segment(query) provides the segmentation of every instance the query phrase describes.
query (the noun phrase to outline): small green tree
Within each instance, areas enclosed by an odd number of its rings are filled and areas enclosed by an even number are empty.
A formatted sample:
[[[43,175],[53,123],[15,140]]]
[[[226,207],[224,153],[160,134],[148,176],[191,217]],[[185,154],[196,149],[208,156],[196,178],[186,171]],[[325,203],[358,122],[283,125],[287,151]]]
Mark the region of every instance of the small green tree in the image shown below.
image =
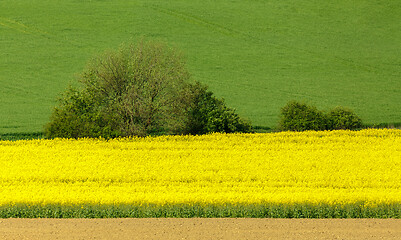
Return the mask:
[[[316,107],[307,105],[307,104],[295,101],[291,101],[281,109],[281,118],[279,124],[279,129],[286,131],[294,131],[317,130],[327,130],[327,123],[326,118],[323,112],[319,111]]]
[[[214,97],[212,92],[207,90],[207,87],[197,83],[191,86],[191,92],[192,98],[191,105],[188,112],[187,129],[187,133],[192,134],[203,134],[211,132],[224,132],[226,133],[241,132],[245,133],[252,132],[252,128],[251,124],[236,113],[234,109],[227,107],[223,99],[218,99]]]
[[[337,107],[331,110],[326,114],[323,112],[318,110],[316,107],[295,101],[290,101],[286,106],[282,108],[281,113],[281,117],[279,127],[282,130],[294,131],[317,130],[328,130],[351,129],[351,130],[360,128],[363,126],[361,118],[357,116],[354,112],[346,108],[342,107]]]
[[[66,92],[61,100],[61,106],[55,108],[50,122],[46,128],[46,137],[97,137],[101,136],[106,138],[118,136],[144,136],[157,133],[178,133],[183,132],[185,127],[183,123],[190,100],[188,79],[189,75],[181,56],[176,50],[172,49],[161,43],[141,41],[138,45],[124,45],[117,51],[109,51],[99,57],[92,59],[80,77],[81,89],[71,89]]]
[[[110,116],[105,112],[99,111],[98,107],[99,103],[96,103],[94,99],[89,96],[88,92],[84,91],[79,91],[70,87],[59,100],[60,106],[56,107],[54,110],[49,123],[45,126],[45,135],[47,138],[60,137],[67,138],[90,137],[96,137],[103,136],[107,138],[119,136],[121,133],[118,129],[118,125],[117,118],[113,118],[111,114]]]
[[[333,109],[327,114],[328,128],[332,130],[347,129],[355,129],[362,128],[363,124],[361,118],[355,114],[352,110],[342,107],[341,108],[340,106]]]

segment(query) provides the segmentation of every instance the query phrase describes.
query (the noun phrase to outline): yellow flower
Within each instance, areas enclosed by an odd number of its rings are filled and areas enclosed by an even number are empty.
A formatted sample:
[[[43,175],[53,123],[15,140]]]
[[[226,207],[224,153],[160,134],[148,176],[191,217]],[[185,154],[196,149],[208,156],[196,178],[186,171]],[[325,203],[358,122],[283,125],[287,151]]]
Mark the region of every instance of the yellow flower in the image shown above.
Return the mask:
[[[48,204],[140,204],[150,203],[159,204],[226,204],[301,203],[349,204],[362,201],[371,206],[382,203],[401,203],[401,131],[387,129],[379,130],[369,129],[360,131],[284,132],[264,134],[215,134],[199,136],[169,136],[138,138],[121,138],[107,141],[103,139],[67,139],[16,141],[0,141],[0,205],[24,203],[41,205]]]

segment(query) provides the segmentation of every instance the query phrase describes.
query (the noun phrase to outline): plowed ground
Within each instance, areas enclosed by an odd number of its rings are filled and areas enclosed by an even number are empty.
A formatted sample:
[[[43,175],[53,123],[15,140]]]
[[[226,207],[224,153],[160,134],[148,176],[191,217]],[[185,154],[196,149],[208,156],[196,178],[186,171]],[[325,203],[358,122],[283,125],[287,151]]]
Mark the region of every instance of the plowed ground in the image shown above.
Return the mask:
[[[183,219],[153,218],[155,219],[0,219],[0,239],[401,239],[401,219],[207,219],[203,218]]]

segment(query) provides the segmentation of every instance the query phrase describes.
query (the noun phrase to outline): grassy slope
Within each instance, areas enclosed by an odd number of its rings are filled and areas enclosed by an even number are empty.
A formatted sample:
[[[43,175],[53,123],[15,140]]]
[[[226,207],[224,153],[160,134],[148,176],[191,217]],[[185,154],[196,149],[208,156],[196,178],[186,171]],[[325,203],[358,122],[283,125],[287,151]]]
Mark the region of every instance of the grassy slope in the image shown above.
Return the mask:
[[[321,108],[327,108],[339,105],[351,107],[368,123],[401,122],[401,47],[401,2],[376,0],[368,1],[359,0],[353,1],[341,0],[337,2],[313,0],[309,1],[247,0],[218,1],[178,0],[167,1],[129,0],[99,1],[57,0],[1,0],[0,8],[0,133],[41,131],[43,126],[48,120],[55,98],[81,70],[90,56],[109,48],[116,48],[120,43],[144,36],[163,40],[183,50],[188,59],[189,67],[195,79],[208,84],[217,95],[225,98],[229,105],[237,108],[238,112],[252,120],[254,124],[274,127],[277,123],[279,110],[289,99],[304,100]]]

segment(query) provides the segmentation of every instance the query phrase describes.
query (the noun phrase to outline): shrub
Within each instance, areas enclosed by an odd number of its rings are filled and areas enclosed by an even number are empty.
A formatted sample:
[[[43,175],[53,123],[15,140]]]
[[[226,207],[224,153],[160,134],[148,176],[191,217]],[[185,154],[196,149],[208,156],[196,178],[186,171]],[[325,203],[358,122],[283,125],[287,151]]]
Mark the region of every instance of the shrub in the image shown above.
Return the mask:
[[[212,92],[207,90],[207,87],[197,83],[191,87],[192,103],[188,112],[187,133],[192,134],[203,134],[213,132],[223,132],[227,133],[240,132],[252,132],[252,125],[247,121],[243,119],[232,109],[226,106],[224,99],[218,99],[214,97]]]
[[[357,129],[362,127],[363,126],[361,118],[356,115],[352,110],[342,107],[337,107],[333,109],[327,114],[327,117],[329,129],[333,130],[340,129]]]
[[[281,117],[279,127],[281,130],[292,131],[319,130],[359,129],[363,126],[361,118],[359,117],[349,109],[342,107],[337,107],[331,110],[326,114],[324,112],[320,111],[314,106],[310,106],[304,103],[300,103],[295,101],[290,101],[286,106],[282,108],[281,113]]]
[[[316,107],[307,105],[307,104],[294,101],[290,101],[288,104],[281,109],[281,118],[279,124],[279,129],[286,131],[294,131],[317,130],[325,130],[327,126],[326,125],[327,120],[323,112],[319,111]]]
[[[49,123],[45,126],[45,134],[47,138],[60,137],[67,138],[90,137],[98,137],[102,136],[106,138],[116,137],[121,135],[121,133],[118,129],[117,117],[108,116],[105,112],[100,111],[94,99],[90,97],[88,93],[84,91],[81,92],[70,87],[59,100],[60,106],[56,107],[54,110]]]
[[[193,84],[189,83],[190,76],[181,55],[174,49],[168,48],[165,44],[141,41],[136,45],[124,45],[117,51],[109,51],[99,57],[92,59],[79,78],[81,85],[79,89],[70,87],[59,100],[60,105],[55,108],[49,122],[45,128],[46,138],[63,137],[69,138],[90,137],[98,137],[111,138],[121,136],[141,136],[167,134],[201,134],[211,132],[226,132],[249,131],[250,125],[241,119],[234,111],[226,106],[223,100],[218,99],[202,85],[198,83]]]

